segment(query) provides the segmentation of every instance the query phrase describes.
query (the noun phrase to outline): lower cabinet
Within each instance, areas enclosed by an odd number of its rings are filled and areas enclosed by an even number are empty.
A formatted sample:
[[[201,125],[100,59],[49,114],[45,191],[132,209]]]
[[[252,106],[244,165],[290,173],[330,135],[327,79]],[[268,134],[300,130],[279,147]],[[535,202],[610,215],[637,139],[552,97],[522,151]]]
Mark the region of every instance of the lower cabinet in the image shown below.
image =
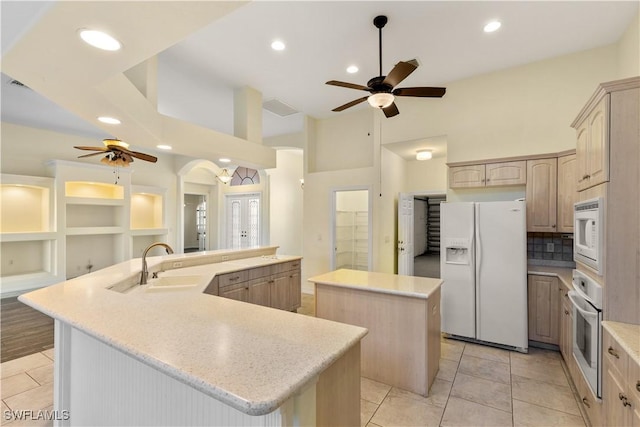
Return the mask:
[[[560,328],[559,345],[562,356],[566,363],[572,377],[576,375],[575,370],[575,363],[568,363],[573,361],[572,351],[573,333],[573,311],[571,303],[568,297],[568,288],[561,284],[559,285],[560,305]]]
[[[218,289],[217,295],[227,298],[288,311],[293,311],[301,306],[301,284],[300,261],[289,261],[268,266],[255,268],[238,272],[227,273],[216,277],[213,284],[208,288],[212,290]]]
[[[604,414],[603,421],[605,426],[628,427],[640,427],[640,365],[628,355],[624,348],[604,329],[603,334],[603,396]]]
[[[559,278],[552,276],[532,274],[528,276],[528,340],[550,344],[559,345],[559,337],[560,333],[559,324],[559,319],[560,301],[558,289],[559,289]]]

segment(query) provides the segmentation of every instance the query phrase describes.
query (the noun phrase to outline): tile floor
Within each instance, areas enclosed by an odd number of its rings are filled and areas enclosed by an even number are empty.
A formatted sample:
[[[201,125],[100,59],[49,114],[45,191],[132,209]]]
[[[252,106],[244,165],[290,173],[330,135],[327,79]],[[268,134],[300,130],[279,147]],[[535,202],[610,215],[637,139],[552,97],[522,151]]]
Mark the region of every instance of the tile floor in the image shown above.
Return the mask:
[[[529,355],[443,338],[439,372],[427,398],[366,378],[361,378],[361,424],[368,427],[415,426],[575,426],[586,427],[564,371],[560,354],[556,352],[531,348]],[[53,350],[47,350],[0,364],[2,411],[0,425],[17,426],[21,425],[36,426],[52,425],[51,421],[41,420],[29,422],[7,421],[4,413],[8,410],[52,410],[53,394]],[[303,295],[303,306],[298,312],[313,316],[313,296]]]

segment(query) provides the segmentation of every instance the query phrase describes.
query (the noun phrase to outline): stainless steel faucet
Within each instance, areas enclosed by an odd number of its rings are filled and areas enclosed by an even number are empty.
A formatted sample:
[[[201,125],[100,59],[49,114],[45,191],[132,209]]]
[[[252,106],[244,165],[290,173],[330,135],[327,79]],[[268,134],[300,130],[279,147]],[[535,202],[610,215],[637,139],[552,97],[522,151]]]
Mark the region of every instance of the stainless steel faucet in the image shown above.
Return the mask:
[[[161,242],[155,242],[147,247],[143,253],[142,260],[142,268],[140,280],[140,285],[144,285],[147,284],[148,272],[148,268],[146,258],[147,254],[152,247],[161,246],[166,249],[167,254],[173,254],[174,252],[172,248],[168,244]]]

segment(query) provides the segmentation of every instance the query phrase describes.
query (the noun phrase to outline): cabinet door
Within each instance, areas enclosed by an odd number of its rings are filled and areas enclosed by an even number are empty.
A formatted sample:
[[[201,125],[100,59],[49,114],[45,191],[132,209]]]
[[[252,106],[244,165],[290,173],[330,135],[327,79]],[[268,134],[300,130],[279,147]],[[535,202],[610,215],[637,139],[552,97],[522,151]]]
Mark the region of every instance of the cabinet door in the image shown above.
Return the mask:
[[[631,403],[631,423],[632,427],[640,427],[640,366],[634,359],[630,358],[629,361],[629,379],[630,383],[628,385],[629,398]]]
[[[270,307],[270,288],[271,282],[267,276],[266,278],[262,278],[251,281],[249,285],[249,289],[248,302],[255,304]]]
[[[522,185],[526,184],[526,161],[518,161],[514,162],[507,162],[488,164],[485,166],[486,186]]]
[[[580,191],[588,187],[588,122],[586,119],[581,126],[577,130],[576,155],[576,176],[577,190]]]
[[[301,277],[300,270],[293,270],[289,272],[289,290],[290,306],[290,310],[295,310],[301,306]]]
[[[559,345],[559,309],[558,286],[558,278],[550,276],[528,275],[528,316],[529,340]]]
[[[462,188],[485,187],[485,165],[470,165],[468,166],[458,166],[449,168],[449,188]]]
[[[558,158],[558,171],[557,175],[558,179],[557,186],[558,191],[557,214],[557,232],[574,233],[573,222],[574,205],[577,201],[576,155],[569,155]]]
[[[622,378],[619,378],[615,369],[611,364],[604,362],[603,397],[604,425],[614,427],[631,427],[631,418],[632,412],[630,407],[623,405],[623,398],[627,398]]]
[[[572,354],[573,327],[572,322],[572,309],[570,301],[568,299],[567,291],[563,285],[560,285],[560,335],[559,339],[560,343],[560,348],[563,358],[569,367],[569,361],[573,359]]]
[[[608,118],[609,114],[609,96],[607,95],[597,105],[587,119],[588,123],[588,138],[587,164],[588,186],[591,187],[609,180],[609,134]]]
[[[557,184],[557,158],[527,161],[527,182],[526,189],[527,211],[527,231],[534,232],[556,232],[556,226]]]
[[[220,289],[220,296],[231,299],[246,302],[248,302],[249,298],[248,286],[243,284],[238,286],[232,286],[225,288]]]
[[[274,308],[285,310],[290,310],[289,293],[289,274],[281,274],[273,279],[271,285],[271,293],[270,306]]]

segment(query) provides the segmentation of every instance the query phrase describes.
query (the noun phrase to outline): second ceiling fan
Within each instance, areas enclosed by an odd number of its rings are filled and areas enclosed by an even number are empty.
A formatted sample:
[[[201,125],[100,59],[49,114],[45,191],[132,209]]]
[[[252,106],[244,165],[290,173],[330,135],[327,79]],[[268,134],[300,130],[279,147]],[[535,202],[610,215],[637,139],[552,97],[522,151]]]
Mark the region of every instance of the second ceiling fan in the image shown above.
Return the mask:
[[[326,82],[326,84],[370,92],[371,94],[342,105],[331,111],[338,112],[367,101],[373,106],[382,109],[386,117],[392,117],[398,115],[399,111],[394,101],[394,96],[425,97],[432,97],[441,98],[445,93],[447,88],[437,87],[416,87],[394,88],[412,73],[419,65],[415,59],[406,62],[402,61],[396,64],[387,76],[382,75],[382,29],[386,24],[388,20],[386,16],[381,15],[374,18],[373,23],[375,27],[379,29],[379,62],[380,66],[379,71],[380,75],[369,80],[366,86],[333,80]]]

